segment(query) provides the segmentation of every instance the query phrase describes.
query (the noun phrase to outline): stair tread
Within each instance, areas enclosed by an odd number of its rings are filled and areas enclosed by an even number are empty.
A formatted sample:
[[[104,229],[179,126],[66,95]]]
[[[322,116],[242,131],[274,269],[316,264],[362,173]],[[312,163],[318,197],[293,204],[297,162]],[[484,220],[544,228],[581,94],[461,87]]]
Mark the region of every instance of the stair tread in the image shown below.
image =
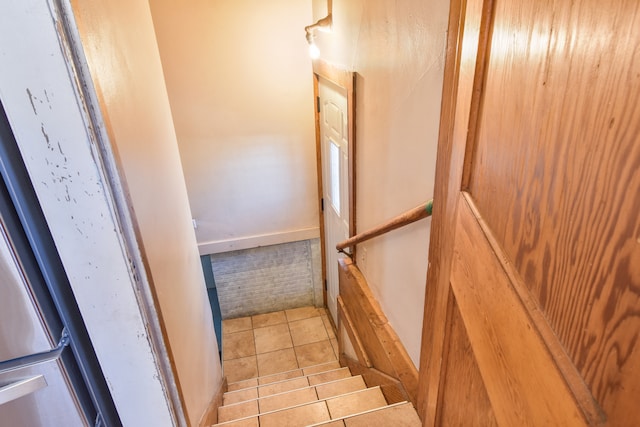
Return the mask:
[[[323,372],[301,377],[297,377],[290,379],[263,385],[245,388],[238,390],[230,391],[223,393],[223,404],[225,405],[272,395],[306,387],[320,385],[342,379],[351,378],[351,373],[348,368],[341,368],[330,371]]]
[[[422,424],[417,413],[410,402],[401,402],[396,404],[363,412],[338,419],[332,419],[331,421],[323,422],[309,426],[310,427],[338,427],[342,426],[351,427],[385,426],[402,427],[420,427]]]
[[[269,412],[244,416],[248,418],[259,419],[260,426],[286,426],[307,425],[329,421],[334,418],[342,418],[369,410],[386,406],[387,403],[379,387],[373,387],[315,401],[300,404],[295,406],[274,410]],[[231,426],[230,421],[243,421],[239,419],[229,419],[225,414],[224,418],[219,416],[220,422],[214,426]],[[248,402],[229,405],[229,407],[241,406]],[[255,411],[255,406],[251,406],[248,410]],[[257,404],[257,400],[252,401]]]
[[[238,381],[229,383],[228,386],[228,392],[236,391],[251,387],[268,384],[285,380],[314,374],[334,370],[341,368],[340,364],[336,361],[331,361],[333,362],[324,363],[303,368],[299,368],[292,370]]]
[[[296,404],[304,402],[298,399],[305,399],[305,401],[317,400],[321,400],[340,395],[367,388],[361,375],[342,378],[324,383],[319,383],[315,385],[309,385],[305,378],[301,378],[300,384],[283,382],[282,385],[289,385],[296,388],[281,388],[282,391],[273,389],[269,390],[270,394],[262,394],[254,389],[249,389],[238,392],[233,392],[229,395],[225,395],[223,401],[223,407],[236,405],[251,400],[257,400],[260,408],[260,412],[270,411],[274,405],[280,407],[293,406]]]
[[[387,403],[379,387],[375,388],[371,388],[326,399],[326,403],[329,409],[330,415],[332,419],[339,418],[354,414],[368,410],[387,406]]]

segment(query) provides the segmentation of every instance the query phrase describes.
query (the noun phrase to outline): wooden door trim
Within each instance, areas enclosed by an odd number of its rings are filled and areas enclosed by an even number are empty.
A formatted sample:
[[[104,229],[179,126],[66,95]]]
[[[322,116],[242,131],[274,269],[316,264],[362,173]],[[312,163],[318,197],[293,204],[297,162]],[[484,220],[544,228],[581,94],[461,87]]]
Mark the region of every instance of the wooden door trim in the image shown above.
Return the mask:
[[[345,90],[347,94],[348,145],[349,164],[348,169],[349,205],[349,238],[357,233],[356,226],[356,122],[355,106],[356,98],[356,73],[322,60],[314,60],[313,66],[314,111],[315,121],[316,164],[318,187],[318,204],[320,227],[320,238],[322,265],[323,297],[324,303],[327,307],[327,290],[325,285],[327,278],[326,230],[324,224],[324,213],[322,209],[323,188],[322,179],[322,158],[320,128],[320,115],[318,105],[319,92],[318,87],[320,78],[325,79]],[[355,246],[352,250],[353,257],[355,261]]]
[[[432,228],[430,238],[429,265],[425,295],[420,363],[421,369],[418,396],[418,412],[425,426],[435,426],[437,419],[436,409],[439,399],[446,333],[445,326],[450,296],[449,283],[456,229],[455,223],[459,193],[465,183],[462,178],[468,175],[466,163],[471,161],[473,153],[467,150],[466,138],[470,135],[475,135],[475,124],[480,106],[479,94],[484,83],[484,59],[487,54],[494,0],[452,0],[450,6],[438,148],[437,154]],[[477,24],[477,45],[464,40],[467,13],[472,7],[480,8],[480,20]],[[463,77],[473,83],[460,89],[459,84]]]

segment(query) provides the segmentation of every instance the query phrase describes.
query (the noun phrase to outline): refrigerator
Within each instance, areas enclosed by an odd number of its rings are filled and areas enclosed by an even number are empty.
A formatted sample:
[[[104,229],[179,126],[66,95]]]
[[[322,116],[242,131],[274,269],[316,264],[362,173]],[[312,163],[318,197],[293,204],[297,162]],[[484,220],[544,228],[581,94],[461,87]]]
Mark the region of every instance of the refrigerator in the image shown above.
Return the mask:
[[[117,427],[122,425],[78,306],[72,288],[50,232],[17,145],[3,106],[0,101],[0,427],[53,427],[100,426]]]
[[[53,426],[87,426],[91,424],[82,411],[60,356],[67,346],[68,337],[54,337],[48,329],[9,237],[4,222],[0,226],[0,426],[22,426],[26,427]]]

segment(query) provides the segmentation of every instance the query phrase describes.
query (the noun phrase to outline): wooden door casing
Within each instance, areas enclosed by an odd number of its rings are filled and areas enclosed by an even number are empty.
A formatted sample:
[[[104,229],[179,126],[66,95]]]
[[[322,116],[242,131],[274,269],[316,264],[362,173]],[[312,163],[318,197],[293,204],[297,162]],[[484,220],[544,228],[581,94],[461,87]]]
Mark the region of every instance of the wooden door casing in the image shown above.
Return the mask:
[[[419,409],[426,425],[456,423],[445,402],[464,395],[470,384],[452,386],[448,376],[460,369],[479,372],[483,383],[473,397],[466,393],[465,416],[491,414],[499,425],[581,425],[633,425],[640,414],[636,403],[640,390],[640,198],[640,24],[640,5],[634,0],[599,1],[465,0],[452,3],[436,182],[436,190],[423,331]],[[470,357],[460,357],[460,347],[471,350]],[[468,347],[453,343],[467,338]]]

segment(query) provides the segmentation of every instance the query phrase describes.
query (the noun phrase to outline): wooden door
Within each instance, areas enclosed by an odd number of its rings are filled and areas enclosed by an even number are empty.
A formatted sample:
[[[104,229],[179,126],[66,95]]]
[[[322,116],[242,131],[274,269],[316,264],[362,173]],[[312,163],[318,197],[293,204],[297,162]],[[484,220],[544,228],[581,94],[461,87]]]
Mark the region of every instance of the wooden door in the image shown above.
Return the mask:
[[[323,78],[319,78],[318,85],[321,151],[324,225],[325,237],[324,241],[327,264],[327,307],[337,325],[337,297],[339,292],[338,277],[338,259],[344,256],[336,251],[336,244],[349,238],[350,210],[350,202],[349,168],[350,162],[348,111],[346,90]]]
[[[461,0],[452,2],[438,160],[422,348],[419,409],[425,425],[454,425],[551,426],[590,425],[631,426],[640,423],[640,122],[640,3],[636,0]]]

